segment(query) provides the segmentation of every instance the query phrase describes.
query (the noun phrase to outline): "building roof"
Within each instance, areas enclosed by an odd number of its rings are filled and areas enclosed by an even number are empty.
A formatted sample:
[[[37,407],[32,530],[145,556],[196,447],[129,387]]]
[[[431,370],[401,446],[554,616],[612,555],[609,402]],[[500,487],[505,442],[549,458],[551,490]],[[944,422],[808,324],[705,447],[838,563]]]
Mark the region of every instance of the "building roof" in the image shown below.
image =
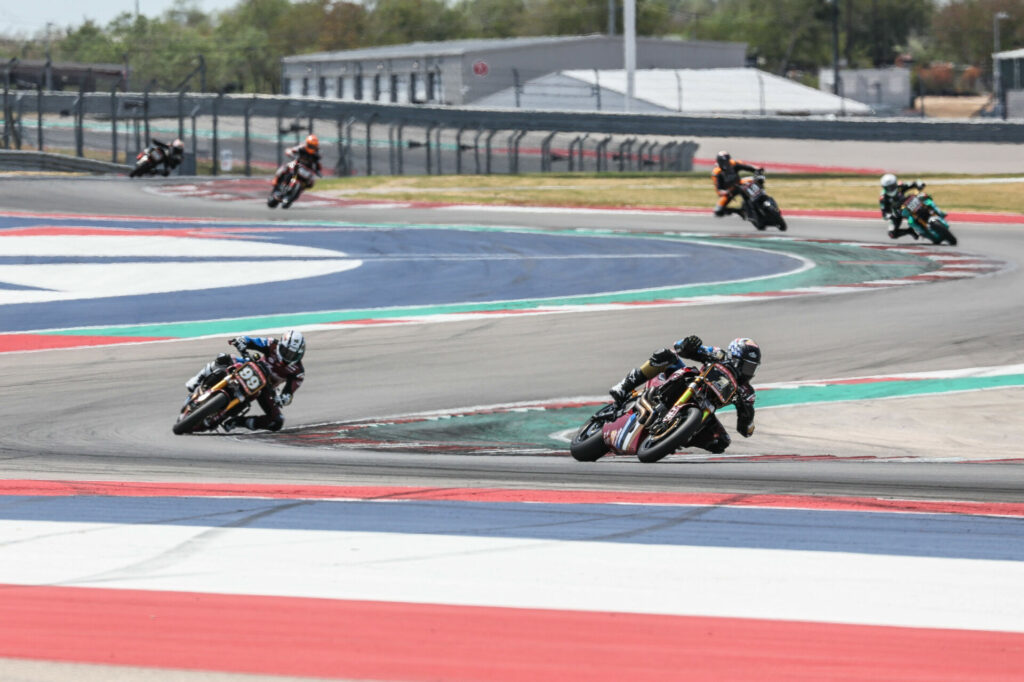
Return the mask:
[[[1024,48],[1020,48],[1013,50],[1007,51],[1003,51],[993,54],[992,56],[997,59],[1011,59],[1024,58]]]
[[[470,39],[446,41],[420,42],[347,50],[313,53],[287,56],[281,60],[285,63],[305,63],[313,61],[345,61],[457,56],[472,53],[534,47],[546,45],[623,39],[621,35],[611,36],[604,34],[519,37],[490,39]],[[677,38],[661,38],[639,37],[637,43],[660,42],[677,42],[681,44],[726,47],[746,44],[715,41],[684,40]]]
[[[294,62],[348,60],[364,60],[430,56],[456,56],[474,52],[515,48],[530,47],[555,43],[600,39],[606,37],[602,33],[582,36],[551,36],[519,37],[495,39],[470,39],[447,41],[417,42],[357,49],[294,55],[282,58],[285,63]]]
[[[698,114],[870,114],[872,109],[865,104],[811,88],[790,80],[751,68],[717,68],[713,69],[640,69],[635,72],[635,112],[652,112]],[[596,87],[601,89],[601,110],[623,111],[626,88],[626,72],[619,70],[566,70],[529,81],[521,88],[519,100],[521,108],[563,110],[595,110],[597,105]],[[510,88],[473,102],[474,106],[499,107],[515,107],[515,91]]]

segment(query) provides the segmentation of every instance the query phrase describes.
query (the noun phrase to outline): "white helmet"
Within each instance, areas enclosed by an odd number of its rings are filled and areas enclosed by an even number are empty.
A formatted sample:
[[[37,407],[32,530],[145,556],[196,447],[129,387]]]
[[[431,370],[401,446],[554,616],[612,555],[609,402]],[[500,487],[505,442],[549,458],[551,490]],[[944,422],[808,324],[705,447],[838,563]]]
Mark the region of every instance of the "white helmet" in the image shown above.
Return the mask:
[[[881,177],[880,184],[886,194],[891,196],[896,194],[898,187],[898,180],[895,174],[887,173]]]
[[[289,364],[294,364],[300,361],[304,355],[306,345],[305,340],[301,332],[296,330],[288,330],[282,337],[277,346],[277,352],[279,357],[285,362]]]

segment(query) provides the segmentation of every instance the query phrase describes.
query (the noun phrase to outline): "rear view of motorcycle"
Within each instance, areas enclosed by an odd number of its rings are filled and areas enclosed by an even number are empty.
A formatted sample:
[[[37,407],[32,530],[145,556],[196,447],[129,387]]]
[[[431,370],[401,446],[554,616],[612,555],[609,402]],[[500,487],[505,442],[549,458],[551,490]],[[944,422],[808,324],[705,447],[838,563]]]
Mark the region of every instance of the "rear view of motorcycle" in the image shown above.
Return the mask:
[[[196,387],[183,406],[177,420],[171,430],[178,435],[214,430],[228,418],[241,416],[247,412],[250,406],[267,384],[267,370],[260,361],[260,356],[247,353],[224,371],[212,375]]]
[[[739,193],[743,203],[742,210],[742,217],[754,225],[757,230],[762,231],[771,226],[777,227],[781,231],[785,231],[787,226],[777,202],[764,191],[765,177],[760,168],[757,174],[740,180]]]

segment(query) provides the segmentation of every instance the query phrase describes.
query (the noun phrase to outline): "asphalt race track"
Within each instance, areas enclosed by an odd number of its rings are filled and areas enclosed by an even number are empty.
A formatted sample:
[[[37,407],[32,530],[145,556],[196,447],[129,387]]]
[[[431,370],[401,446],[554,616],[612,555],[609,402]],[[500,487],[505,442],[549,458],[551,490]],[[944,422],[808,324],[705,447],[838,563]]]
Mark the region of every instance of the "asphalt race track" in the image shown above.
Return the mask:
[[[497,318],[465,322],[310,332],[307,385],[287,414],[290,426],[571,396],[597,396],[648,353],[690,332],[721,344],[740,334],[756,338],[766,351],[759,382],[783,382],[1020,364],[1023,335],[1019,323],[1022,287],[1020,226],[954,223],[964,251],[1004,259],[1012,268],[993,276],[831,297],[824,296],[695,307]],[[1015,500],[1024,484],[1024,469],[1014,464],[916,464],[818,461],[647,467],[620,460],[584,467],[570,460],[516,456],[479,458],[361,452],[292,451],[250,440],[172,437],[169,428],[181,397],[181,384],[206,358],[225,349],[219,339],[0,356],[4,379],[7,426],[0,440],[9,475],[75,478],[114,474],[127,479],[205,479],[303,482],[335,477],[345,480],[487,485],[589,486],[876,494]],[[1009,390],[849,406],[813,406],[761,412],[755,439],[734,443],[733,452],[855,456],[876,430],[899,454],[931,457],[953,447],[965,457],[997,460],[1016,447],[1022,391]],[[335,209],[306,208],[300,203],[286,214],[246,203],[165,197],[141,191],[141,183],[72,178],[68,180],[6,180],[0,187],[0,207],[8,211],[38,212],[42,195],[47,212],[271,221],[275,219],[380,223],[522,225],[543,228],[671,230],[749,235],[745,224],[688,215],[597,214],[349,209],[340,217]],[[877,242],[884,234],[876,222],[793,218],[792,236]],[[258,287],[239,290],[238,298],[249,303],[261,300]],[[223,316],[214,309],[196,318]]]
[[[106,665],[346,679],[668,679],[699,658],[691,679],[827,679],[800,661],[853,666],[850,679],[1013,679],[1021,662],[1021,525],[1024,482],[1023,225],[961,222],[951,215],[956,248],[889,242],[880,221],[793,216],[788,233],[758,233],[740,220],[679,213],[335,205],[306,195],[286,213],[253,201],[184,196],[125,179],[25,178],[0,180],[0,366],[4,424],[0,432],[0,534],[15,561],[0,564],[0,672],[22,680],[108,679]],[[588,465],[573,461],[554,436],[571,428],[629,368],[690,332],[718,345],[748,335],[763,347],[755,437],[735,440],[723,458],[685,452],[651,466],[616,456]],[[307,377],[279,434],[172,436],[185,380],[239,331],[278,330],[292,323],[308,329]],[[362,643],[340,669],[323,657],[339,647],[318,637],[317,623]],[[252,270],[207,289],[200,278],[220,261],[245,262]],[[21,267],[51,266],[77,293],[18,278]],[[116,234],[133,241],[131,259],[93,253],[97,241]],[[276,635],[294,638],[295,656],[274,658]],[[98,614],[92,638],[78,643],[73,628]],[[189,625],[151,633],[157,612]],[[420,626],[425,639],[409,638],[399,647],[393,632]],[[246,632],[248,648],[217,639],[228,632]],[[509,635],[509,649],[494,650],[490,630]],[[595,634],[593,649],[580,648],[579,632]],[[289,280],[299,262],[316,276]],[[242,679],[185,674],[163,679]],[[129,293],[110,306],[111,286]],[[23,353],[22,341],[52,348]],[[728,645],[755,647],[740,658]]]

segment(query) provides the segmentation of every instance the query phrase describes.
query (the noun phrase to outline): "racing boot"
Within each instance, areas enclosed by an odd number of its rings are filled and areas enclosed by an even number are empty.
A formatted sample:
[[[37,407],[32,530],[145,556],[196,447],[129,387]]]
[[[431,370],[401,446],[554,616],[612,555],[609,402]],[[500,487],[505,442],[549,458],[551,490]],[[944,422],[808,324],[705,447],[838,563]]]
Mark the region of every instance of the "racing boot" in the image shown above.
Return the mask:
[[[646,378],[638,368],[634,368],[618,383],[609,389],[609,393],[616,405],[622,404],[635,388],[647,380]]]
[[[231,417],[221,422],[221,429],[225,432],[230,432],[240,427],[243,427],[249,430],[256,430],[253,422],[255,418],[253,417]]]

